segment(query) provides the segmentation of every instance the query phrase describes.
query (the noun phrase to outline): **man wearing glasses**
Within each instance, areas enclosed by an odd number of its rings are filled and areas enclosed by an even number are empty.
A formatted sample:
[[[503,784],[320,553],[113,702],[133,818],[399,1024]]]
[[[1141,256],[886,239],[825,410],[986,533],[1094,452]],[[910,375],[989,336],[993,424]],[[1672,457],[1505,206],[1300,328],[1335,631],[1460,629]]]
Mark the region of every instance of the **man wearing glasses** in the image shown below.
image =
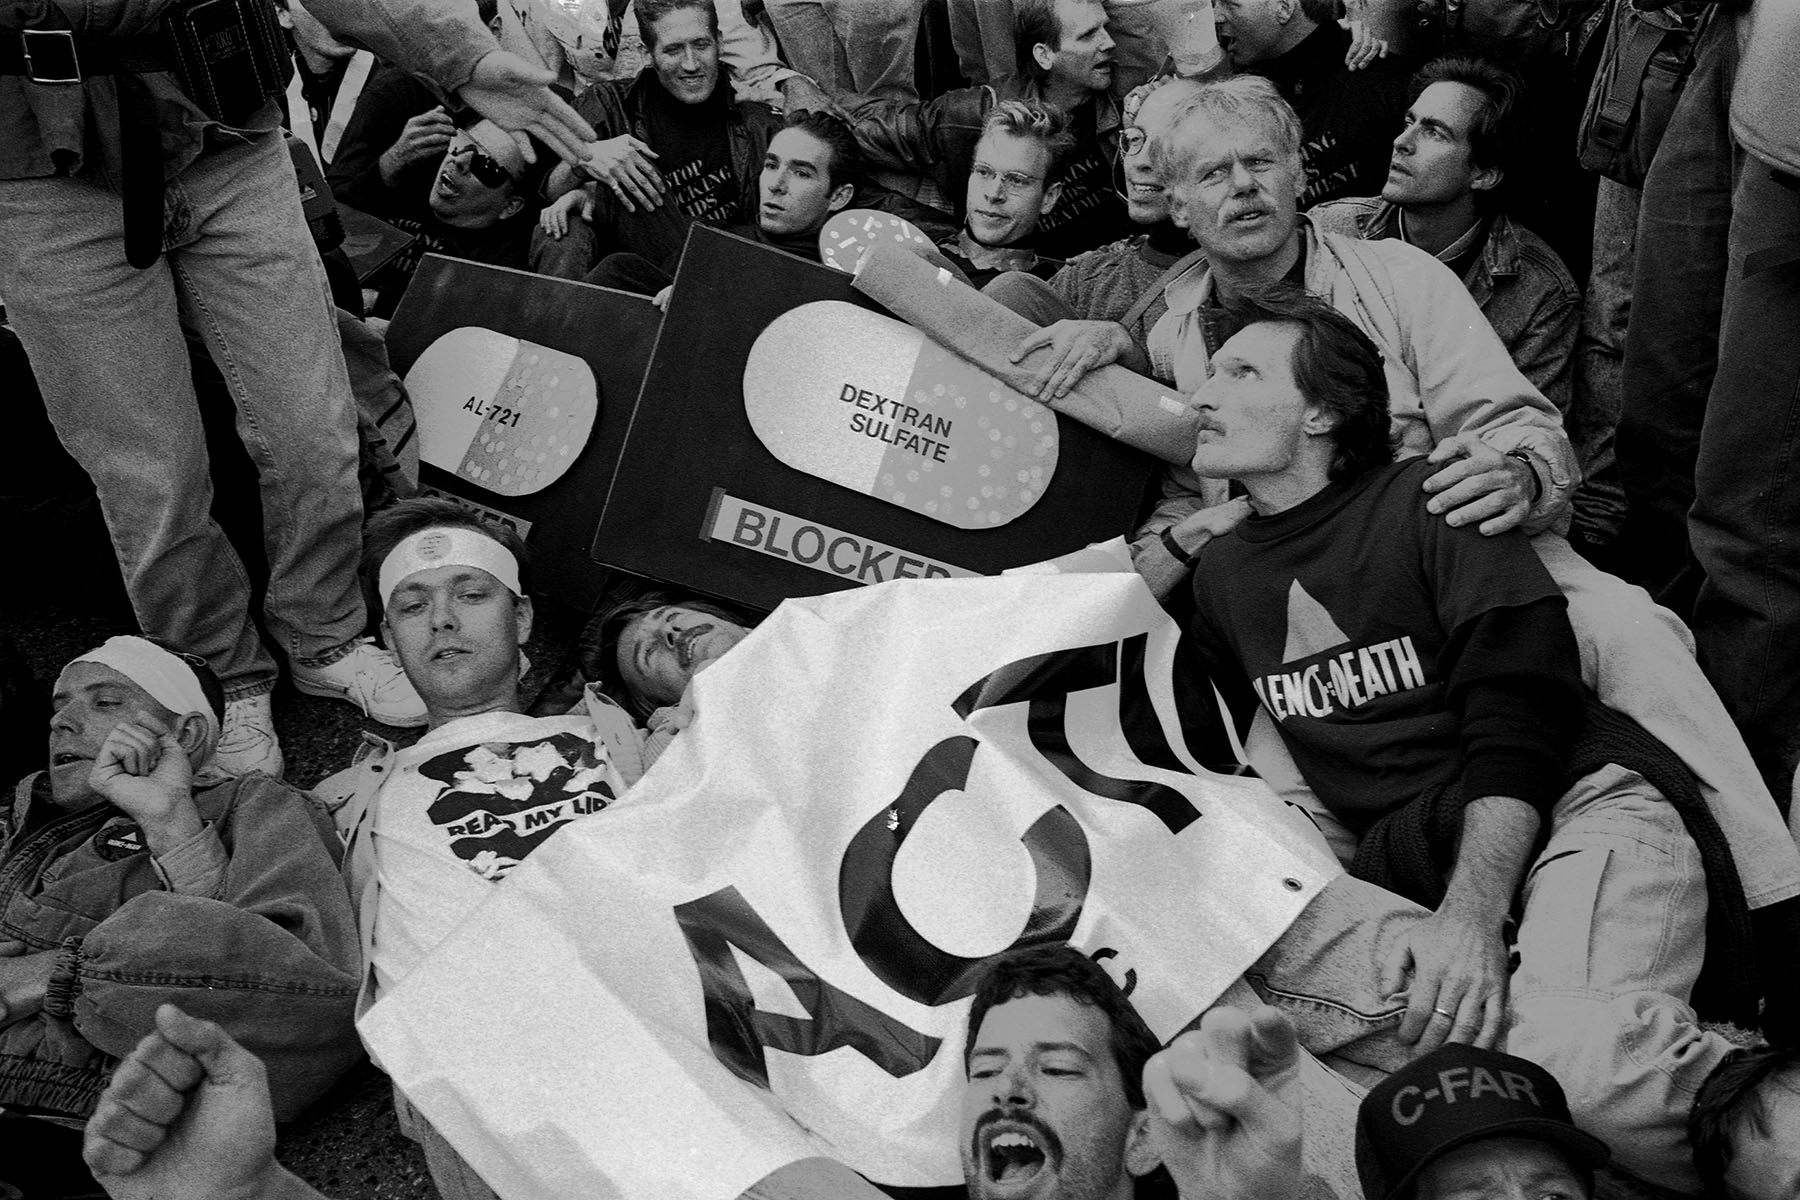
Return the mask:
[[[1035,104],[1011,100],[1001,102],[985,119],[968,178],[963,228],[939,246],[976,287],[982,287],[1003,272],[1016,271],[1046,279],[1064,264],[1041,254],[1036,249],[1041,221],[1058,203],[1067,162],[1076,142],[1062,116]]]

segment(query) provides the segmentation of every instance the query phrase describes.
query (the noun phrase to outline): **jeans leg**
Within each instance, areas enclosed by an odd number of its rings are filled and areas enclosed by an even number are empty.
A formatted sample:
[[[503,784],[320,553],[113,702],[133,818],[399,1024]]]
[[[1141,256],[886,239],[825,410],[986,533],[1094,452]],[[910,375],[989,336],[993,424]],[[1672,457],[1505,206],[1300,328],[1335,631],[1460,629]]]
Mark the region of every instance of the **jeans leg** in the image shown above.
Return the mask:
[[[796,70],[813,78],[828,95],[836,96],[854,93],[856,89],[845,47],[840,42],[824,0],[767,0],[765,11],[773,24],[788,63]]]
[[[1379,974],[1397,940],[1430,914],[1425,909],[1393,893],[1348,875],[1339,875],[1316,896],[1284,934],[1243,976],[1264,1002],[1284,1011],[1294,1022],[1302,1044],[1315,1055],[1330,1056],[1389,1073],[1414,1058],[1416,1050],[1395,1037],[1407,1003],[1406,995],[1383,993]]]
[[[248,617],[250,592],[243,566],[213,518],[209,467],[170,262],[163,260],[140,272],[124,262],[121,201],[111,190],[87,181],[48,178],[0,182],[0,293],[36,371],[49,414],[61,440],[93,480],[140,628],[208,659],[233,699],[270,690],[276,670]],[[167,209],[173,228],[185,218],[173,200]]]
[[[1632,580],[1686,617],[1699,581],[1686,536],[1704,410],[1716,366],[1734,162],[1726,114],[1736,58],[1735,21],[1715,20],[1701,41],[1693,69],[1645,183],[1638,225],[1631,314],[1623,366],[1623,403],[1615,443],[1619,476],[1630,506],[1620,540],[1620,562],[1633,567]]]
[[[1614,440],[1622,403],[1621,374],[1626,332],[1630,314],[1636,230],[1642,191],[1602,177],[1598,184],[1593,235],[1593,257],[1577,348],[1574,399],[1568,429],[1585,476],[1574,500],[1574,526],[1570,539],[1586,549],[1604,547],[1616,537],[1624,516],[1625,498],[1618,477]]]
[[[193,214],[189,238],[169,251],[170,267],[192,323],[204,339],[237,404],[237,431],[258,470],[270,577],[265,606],[270,633],[287,654],[300,661],[320,661],[364,632],[366,613],[357,573],[363,515],[358,480],[357,411],[319,258],[305,224],[292,165],[279,137],[264,134],[238,147],[205,155],[170,185],[174,199]]]
[[[920,0],[894,0],[881,4],[871,4],[864,0],[825,0],[826,8],[845,56],[856,93],[905,100],[917,100],[916,71],[917,44],[921,10]]]
[[[1731,711],[1779,805],[1788,806],[1800,750],[1800,476],[1795,475],[1800,420],[1800,190],[1774,181],[1766,165],[1751,157],[1745,163],[1733,201],[1728,274],[1718,368],[1708,400],[1689,527],[1693,550],[1706,574],[1693,616],[1701,664]]]
[[[1019,70],[1012,28],[1014,17],[1012,0],[948,0],[953,43],[963,75],[974,85],[992,85],[1017,74]]]
[[[1520,964],[1512,979],[1507,1050],[1546,1066],[1564,1087],[1577,1123],[1607,1141],[1621,1167],[1676,1190],[1692,1190],[1697,1182],[1687,1138],[1687,1118],[1699,1086],[1734,1045],[1702,1027],[1688,1002],[1702,963],[1707,902],[1704,868],[1676,810],[1641,777],[1615,765],[1586,777],[1559,800],[1552,814],[1550,839],[1528,873],[1518,942]]]

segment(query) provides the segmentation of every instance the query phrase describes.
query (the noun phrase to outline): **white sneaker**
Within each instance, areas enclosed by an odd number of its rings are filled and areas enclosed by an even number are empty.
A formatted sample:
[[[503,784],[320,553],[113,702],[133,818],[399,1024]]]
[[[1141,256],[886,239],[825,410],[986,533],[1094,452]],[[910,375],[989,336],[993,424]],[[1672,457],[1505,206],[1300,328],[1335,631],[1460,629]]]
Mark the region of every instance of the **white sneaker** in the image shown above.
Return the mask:
[[[421,727],[429,722],[426,706],[391,653],[377,646],[371,638],[357,639],[349,653],[335,662],[321,667],[292,665],[292,678],[297,689],[311,695],[345,699],[357,705],[370,718],[396,727]]]
[[[256,770],[275,778],[281,778],[284,768],[284,760],[273,724],[270,694],[265,694],[227,701],[221,734],[213,760],[202,772],[202,777],[214,772],[224,777],[236,777]]]

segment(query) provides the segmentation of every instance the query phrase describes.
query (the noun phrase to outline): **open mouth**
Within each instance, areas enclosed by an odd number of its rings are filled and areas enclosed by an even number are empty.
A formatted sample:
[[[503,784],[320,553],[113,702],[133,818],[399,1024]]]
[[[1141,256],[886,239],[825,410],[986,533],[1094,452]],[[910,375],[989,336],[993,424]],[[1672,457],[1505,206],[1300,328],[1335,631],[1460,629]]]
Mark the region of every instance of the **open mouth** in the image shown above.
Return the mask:
[[[673,636],[672,643],[678,664],[684,671],[692,667],[695,655],[695,644],[703,637],[714,631],[714,625],[710,623],[702,623],[678,630]]]
[[[444,661],[470,653],[463,648],[451,646],[438,649],[430,654],[429,659],[434,662]]]
[[[1023,1192],[1044,1172],[1051,1169],[1060,1149],[1054,1143],[1054,1135],[1031,1122],[1008,1119],[992,1122],[988,1128],[977,1135],[982,1176],[994,1192],[1005,1194]]]

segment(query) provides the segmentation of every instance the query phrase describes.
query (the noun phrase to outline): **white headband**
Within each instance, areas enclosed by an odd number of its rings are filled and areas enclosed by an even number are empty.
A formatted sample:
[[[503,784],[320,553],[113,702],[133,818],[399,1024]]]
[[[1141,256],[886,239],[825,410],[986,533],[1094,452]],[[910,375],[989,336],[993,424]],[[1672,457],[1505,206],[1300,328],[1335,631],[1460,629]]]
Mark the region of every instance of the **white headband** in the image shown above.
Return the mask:
[[[99,647],[72,660],[70,664],[92,662],[108,667],[135,683],[160,704],[178,717],[197,712],[206,723],[213,738],[219,733],[219,722],[193,668],[176,655],[138,636],[122,635],[111,637]]]
[[[434,527],[417,532],[402,540],[383,561],[379,573],[378,588],[384,609],[396,588],[411,575],[435,568],[452,565],[478,568],[495,577],[516,596],[521,595],[517,560],[504,545],[484,533],[464,527]]]

